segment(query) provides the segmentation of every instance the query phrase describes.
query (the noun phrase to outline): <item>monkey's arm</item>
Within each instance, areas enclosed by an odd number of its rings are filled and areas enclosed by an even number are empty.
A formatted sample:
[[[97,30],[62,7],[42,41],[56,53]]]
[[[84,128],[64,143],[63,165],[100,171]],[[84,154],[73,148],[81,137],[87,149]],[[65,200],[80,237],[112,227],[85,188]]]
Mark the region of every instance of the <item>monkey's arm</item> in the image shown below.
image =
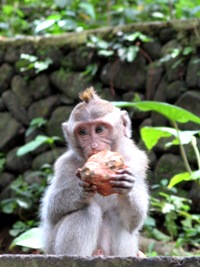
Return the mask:
[[[137,152],[135,156],[132,152],[133,158],[125,162],[128,167],[122,170],[117,171],[110,182],[112,185],[113,189],[117,194],[118,200],[117,211],[119,218],[120,216],[121,221],[125,226],[130,231],[141,228],[146,217],[148,209],[149,196],[145,178],[146,177],[147,161],[146,155],[141,151],[134,148],[134,151]]]
[[[128,192],[127,193],[123,192],[120,194],[118,194],[118,203],[117,210],[122,222],[129,230],[129,231],[133,231],[141,228],[145,219],[147,214],[148,208],[149,197],[147,187],[142,177],[139,177],[135,175],[135,181],[132,189]]]
[[[88,187],[86,184],[81,183],[80,179],[76,175],[77,168],[80,167],[77,161],[71,157],[69,153],[66,153],[58,159],[55,165],[55,175],[50,186],[49,187],[45,195],[43,202],[43,210],[46,210],[48,219],[52,224],[56,224],[62,217],[70,213],[75,212],[89,205],[91,197],[92,197],[95,191],[95,188]]]

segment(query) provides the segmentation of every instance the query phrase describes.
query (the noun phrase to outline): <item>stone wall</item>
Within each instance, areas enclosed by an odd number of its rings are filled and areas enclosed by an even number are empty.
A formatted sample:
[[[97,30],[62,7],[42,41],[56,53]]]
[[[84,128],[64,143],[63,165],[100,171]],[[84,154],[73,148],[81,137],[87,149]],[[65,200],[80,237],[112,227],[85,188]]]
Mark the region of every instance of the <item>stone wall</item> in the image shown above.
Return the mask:
[[[142,99],[161,101],[176,104],[189,110],[200,116],[200,62],[199,58],[200,38],[200,22],[195,20],[181,22],[137,24],[112,28],[106,28],[96,31],[88,31],[80,33],[70,33],[59,36],[47,37],[31,37],[15,39],[0,39],[0,151],[6,155],[6,162],[0,177],[0,200],[10,195],[8,188],[10,182],[20,175],[27,178],[31,170],[38,170],[45,163],[52,163],[66,149],[64,141],[57,142],[54,148],[44,145],[32,152],[20,157],[15,156],[19,147],[32,140],[38,135],[57,136],[62,137],[61,122],[66,121],[73,107],[78,101],[78,93],[88,86],[93,85],[101,96],[109,100],[132,100],[137,93]],[[142,41],[126,42],[126,47],[137,45],[139,51],[135,60],[129,63],[120,61],[117,57],[104,57],[98,54],[97,49],[88,46],[89,39],[93,35],[110,42],[125,33],[129,34],[139,31],[152,38],[152,41],[143,43]],[[185,170],[178,152],[176,148],[165,150],[161,142],[150,154],[152,174],[152,181],[157,182],[163,178],[170,178],[174,173],[181,172]],[[166,119],[157,114],[137,112],[129,110],[133,125],[133,138],[139,143],[139,128],[143,125],[169,125]],[[27,136],[26,133],[32,120],[37,117],[41,117],[47,120],[47,124]],[[85,75],[86,71],[94,64],[97,70],[93,76]],[[199,129],[198,125],[188,124],[181,127],[187,129]],[[173,54],[178,48],[180,53],[176,58]],[[194,158],[191,154],[191,163],[195,165]],[[40,69],[44,64],[47,68],[42,71]],[[28,54],[34,57],[26,59]],[[188,189],[193,193],[193,187]]]
[[[57,256],[52,256],[46,255],[48,256],[38,255],[0,255],[0,267],[22,267],[20,266],[27,267],[58,267],[62,266],[69,267],[73,266],[74,267],[111,267],[109,266],[118,267],[118,266],[125,267],[169,267],[173,266],[182,267],[200,267],[200,258],[196,257],[154,257],[147,259],[143,259],[127,257],[126,258],[116,257],[110,257],[104,258],[100,257],[82,258],[77,257]]]

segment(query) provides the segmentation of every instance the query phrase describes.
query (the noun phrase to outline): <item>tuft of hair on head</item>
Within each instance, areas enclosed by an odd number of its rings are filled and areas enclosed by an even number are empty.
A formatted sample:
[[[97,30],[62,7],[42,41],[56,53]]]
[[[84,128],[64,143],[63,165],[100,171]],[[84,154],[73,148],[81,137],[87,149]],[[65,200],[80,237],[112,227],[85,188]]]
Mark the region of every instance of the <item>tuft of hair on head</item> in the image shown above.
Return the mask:
[[[94,88],[92,87],[90,87],[84,90],[84,91],[79,94],[80,101],[81,100],[85,102],[88,103],[92,100],[99,99],[99,97]]]

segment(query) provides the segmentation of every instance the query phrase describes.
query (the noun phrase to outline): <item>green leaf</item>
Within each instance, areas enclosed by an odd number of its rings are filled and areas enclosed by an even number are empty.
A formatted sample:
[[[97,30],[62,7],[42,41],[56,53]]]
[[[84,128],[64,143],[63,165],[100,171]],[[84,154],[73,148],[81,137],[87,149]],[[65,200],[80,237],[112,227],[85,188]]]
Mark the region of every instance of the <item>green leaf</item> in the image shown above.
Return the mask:
[[[40,135],[39,135],[32,141],[31,141],[18,149],[17,152],[17,156],[21,156],[33,151],[40,146],[45,143],[51,145],[56,141],[63,140],[60,137],[56,136],[51,137]]]
[[[180,55],[181,51],[181,49],[179,48],[174,48],[171,52],[170,54],[172,58],[175,58]]]
[[[57,14],[52,14],[47,17],[46,16],[46,20],[53,20],[57,21],[62,19],[62,15],[59,13],[55,13]]]
[[[196,170],[198,171],[194,171],[191,176],[192,180],[196,180],[200,178],[200,170]]]
[[[66,6],[70,6],[71,5],[73,0],[54,0],[55,4],[60,7],[63,8]]]
[[[92,43],[97,44],[99,40],[102,40],[95,35],[90,35],[89,38]]]
[[[149,37],[145,35],[138,31],[132,34],[126,35],[125,34],[124,40],[126,40],[132,42],[136,40],[137,39],[139,39],[143,42],[149,42],[153,40]]]
[[[21,156],[26,154],[32,151],[33,151],[40,146],[46,142],[49,138],[50,137],[40,135],[38,136],[32,141],[31,141],[18,149],[17,152],[17,156]]]
[[[12,248],[17,245],[31,248],[36,249],[40,249],[42,248],[41,235],[41,230],[38,228],[33,228],[25,232],[18,237],[14,239],[10,247],[11,248]]]
[[[167,143],[166,146],[177,145],[181,144],[180,143],[184,145],[189,144],[192,140],[194,135],[200,133],[200,131],[199,130],[195,131],[179,131],[177,134],[177,132],[174,128],[166,127],[143,127],[141,130],[141,135],[146,145],[149,150],[153,148],[156,145],[160,138],[173,136],[176,138],[171,142]],[[179,140],[180,138],[180,142]]]
[[[18,235],[19,233],[20,235],[21,230],[19,229],[11,229],[10,231],[9,229],[9,234],[14,237]]]
[[[37,61],[34,63],[34,67],[36,70],[36,74],[37,74],[42,71],[48,69],[49,65],[53,63],[52,59],[48,58],[44,61]]]
[[[154,218],[149,216],[148,216],[145,221],[145,226],[154,227],[156,227],[156,222]]]
[[[56,23],[56,20],[54,19],[50,19],[48,20],[44,20],[46,21],[42,22],[36,26],[35,31],[35,33],[38,33],[42,31],[47,29],[48,28],[49,28]]]
[[[175,185],[183,181],[188,181],[192,180],[191,175],[189,172],[183,172],[185,173],[180,173],[172,177],[168,186],[168,188],[171,188]]]
[[[140,102],[135,102],[137,103],[129,102],[113,102],[113,104],[119,107],[133,107],[137,108],[142,111],[153,111],[157,112],[161,114],[167,118],[172,121],[175,121],[181,123],[185,123],[189,121],[191,121],[200,124],[200,117],[197,116],[191,112],[184,109],[180,107],[173,105],[161,102],[151,101],[142,101]]]
[[[8,214],[12,214],[15,209],[17,205],[15,201],[13,200],[15,199],[6,199],[2,201],[1,202],[1,209],[4,213]]]
[[[76,29],[77,28],[77,24],[75,20],[73,19],[65,19],[57,21],[58,26],[65,31],[71,31]]]
[[[159,139],[165,137],[169,137],[173,135],[176,130],[172,128],[162,127],[143,127],[141,130],[141,134],[142,140],[143,140],[145,144],[148,149],[149,150],[150,150],[158,143]]]
[[[20,59],[22,59],[26,60],[30,62],[34,62],[38,60],[39,59],[35,56],[27,54],[22,53],[20,56]]]
[[[152,229],[152,233],[151,231],[152,237],[153,237],[158,240],[163,241],[170,241],[171,239],[171,237],[167,235],[166,235],[156,228]]]
[[[96,15],[94,7],[91,3],[83,2],[82,3],[81,1],[80,6],[84,11],[85,12],[94,20],[96,19]]]
[[[179,131],[179,139],[178,138],[177,131],[174,135],[176,138],[170,143],[167,144],[172,145],[170,144],[174,145],[179,145],[181,141],[182,146],[183,145],[184,145],[188,144],[192,142],[193,136],[199,133],[200,133],[200,131],[196,130],[198,131]],[[178,140],[180,139],[180,141]]]
[[[128,48],[126,54],[127,63],[128,62],[133,62],[135,59],[138,53],[139,49],[139,47],[137,46],[131,46],[129,47]]]
[[[168,213],[175,210],[175,206],[173,204],[169,203],[165,202],[167,203],[164,203],[164,205],[162,209],[162,213],[165,213],[163,214]]]
[[[11,5],[2,5],[2,10],[5,15],[11,16],[12,15],[14,11],[14,7]]]
[[[37,117],[37,118],[32,119],[30,125],[31,126],[41,127],[41,126],[46,124],[47,122],[47,120],[41,117]]]
[[[136,32],[134,33],[129,35],[125,35],[124,40],[126,40],[132,42],[134,41],[139,37],[140,33],[141,32]]]
[[[121,60],[122,61],[124,61],[126,59],[127,53],[127,48],[125,47],[121,47],[117,50],[117,54]]]
[[[151,42],[153,39],[141,33],[140,32],[139,39],[143,42]]]
[[[164,19],[165,17],[165,15],[163,13],[159,12],[153,12],[152,15],[152,17],[154,17],[158,19]]]
[[[16,197],[16,202],[22,209],[26,209],[30,208],[32,203],[31,199],[25,198],[24,199],[21,195],[21,197]]]
[[[193,47],[188,46],[190,47],[185,47],[183,50],[182,54],[186,56],[192,53],[193,51]]]
[[[31,122],[29,127],[26,131],[25,135],[28,136],[36,129],[41,127],[47,123],[47,120],[44,119],[40,117],[36,118],[34,118]]]
[[[98,50],[98,55],[104,56],[107,57],[112,56],[114,53],[114,51],[104,50],[100,50],[99,52]]]
[[[98,38],[97,45],[98,48],[104,50],[108,49],[109,47],[109,43],[105,41],[100,39],[101,38]]]

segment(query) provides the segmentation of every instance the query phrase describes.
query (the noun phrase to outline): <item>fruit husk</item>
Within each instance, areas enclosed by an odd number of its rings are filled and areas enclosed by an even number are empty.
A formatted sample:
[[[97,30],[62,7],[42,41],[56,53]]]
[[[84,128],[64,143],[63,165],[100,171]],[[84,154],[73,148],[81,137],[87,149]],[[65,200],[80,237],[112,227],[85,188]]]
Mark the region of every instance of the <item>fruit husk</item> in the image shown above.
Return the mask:
[[[80,171],[81,179],[86,181],[89,183],[97,186],[97,192],[103,196],[107,196],[113,194],[112,186],[109,182],[111,175],[115,174],[117,170],[125,168],[123,157],[117,152],[107,151],[108,150],[104,150],[102,151],[92,155],[87,161],[83,167]]]

